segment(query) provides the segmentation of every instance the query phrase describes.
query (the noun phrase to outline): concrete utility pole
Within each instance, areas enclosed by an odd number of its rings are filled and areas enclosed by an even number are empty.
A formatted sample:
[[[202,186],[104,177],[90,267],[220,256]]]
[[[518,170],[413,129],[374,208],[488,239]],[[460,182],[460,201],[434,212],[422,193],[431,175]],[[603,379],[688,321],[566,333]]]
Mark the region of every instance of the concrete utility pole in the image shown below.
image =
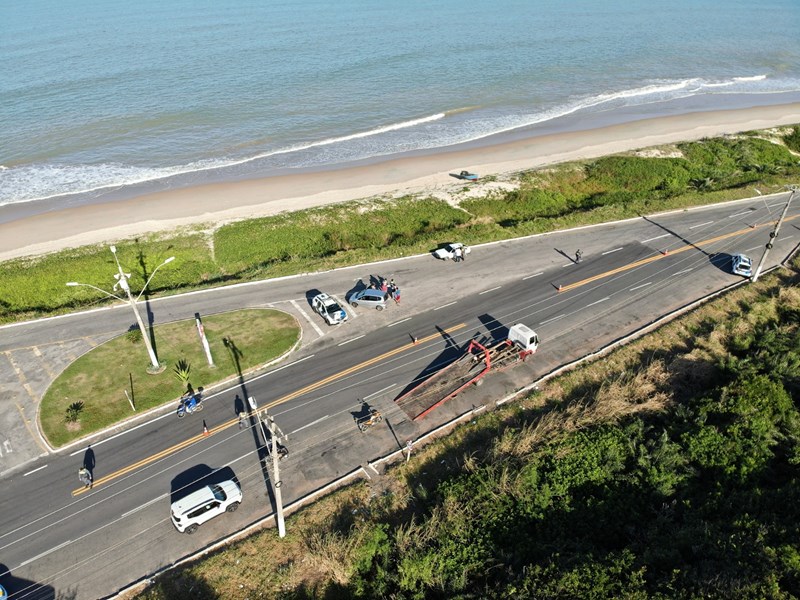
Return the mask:
[[[283,538],[286,534],[281,491],[282,481],[280,480],[279,465],[279,459],[277,445],[277,428],[273,416],[267,415],[269,422],[271,437],[273,465],[274,480],[274,490],[276,502],[277,514],[277,521],[279,537]]]
[[[789,198],[773,230],[770,234],[770,239],[766,246],[758,265],[751,279],[752,283],[757,281],[767,257],[769,250],[773,248],[773,243],[778,234],[781,225],[787,213],[794,195],[797,191],[797,186],[788,186],[791,191]]]

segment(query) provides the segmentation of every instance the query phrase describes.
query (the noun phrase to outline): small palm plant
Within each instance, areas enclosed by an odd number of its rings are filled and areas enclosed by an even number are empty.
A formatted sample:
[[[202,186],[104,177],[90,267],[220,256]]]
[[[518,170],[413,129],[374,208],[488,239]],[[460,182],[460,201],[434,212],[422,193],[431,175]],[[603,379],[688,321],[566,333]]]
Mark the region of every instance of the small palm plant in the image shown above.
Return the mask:
[[[182,358],[176,364],[173,371],[178,379],[181,383],[186,392],[192,394],[194,390],[189,380],[191,367],[187,360]]]

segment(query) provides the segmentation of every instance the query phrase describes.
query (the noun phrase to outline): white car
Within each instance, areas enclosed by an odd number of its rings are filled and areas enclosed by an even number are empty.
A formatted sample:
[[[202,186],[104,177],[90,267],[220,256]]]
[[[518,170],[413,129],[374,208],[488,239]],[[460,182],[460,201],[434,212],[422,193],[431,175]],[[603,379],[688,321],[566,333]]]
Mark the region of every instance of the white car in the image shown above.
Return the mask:
[[[180,532],[190,534],[194,533],[200,525],[215,517],[224,513],[236,511],[243,498],[241,490],[235,481],[230,480],[208,485],[201,489],[191,493],[182,499],[171,504],[171,519],[176,529]]]
[[[325,293],[320,293],[312,299],[312,308],[330,325],[339,324],[347,320],[348,316],[345,310],[329,295]]]
[[[432,252],[435,258],[443,260],[453,259],[456,255],[456,249],[460,249],[463,255],[469,254],[471,252],[471,248],[461,243],[450,243]]]
[[[733,273],[744,277],[752,277],[752,266],[751,259],[747,256],[743,254],[737,254],[732,257],[732,264],[731,268]]]

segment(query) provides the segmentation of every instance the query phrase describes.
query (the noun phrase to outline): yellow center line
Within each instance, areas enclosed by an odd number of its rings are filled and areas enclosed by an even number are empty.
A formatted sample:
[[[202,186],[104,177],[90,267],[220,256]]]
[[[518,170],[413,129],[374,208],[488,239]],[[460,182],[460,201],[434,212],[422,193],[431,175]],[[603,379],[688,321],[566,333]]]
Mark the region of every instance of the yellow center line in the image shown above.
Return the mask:
[[[714,243],[729,238],[751,232],[756,229],[774,225],[774,221],[761,224],[718,236],[692,244],[688,244],[665,253],[660,253],[655,255],[599,274],[568,285],[563,285],[559,288],[559,292],[568,291],[616,274],[627,271],[652,262],[663,259],[670,255],[677,254],[702,246]],[[798,218],[798,216],[784,218],[784,222]]]
[[[409,343],[399,347],[330,376],[280,398],[268,404],[265,408],[272,408],[348,375],[414,347],[415,343]],[[94,481],[93,486],[102,485],[140,468],[179,451],[196,443],[207,437],[205,433],[201,433],[116,471]],[[220,432],[238,423],[238,416],[216,427],[209,430],[209,436]],[[418,343],[426,342],[441,337],[442,333],[438,332],[419,339]],[[462,323],[444,330],[444,333],[451,333],[466,327],[466,323]],[[72,496],[78,496],[89,491],[89,488],[82,487],[72,491]]]

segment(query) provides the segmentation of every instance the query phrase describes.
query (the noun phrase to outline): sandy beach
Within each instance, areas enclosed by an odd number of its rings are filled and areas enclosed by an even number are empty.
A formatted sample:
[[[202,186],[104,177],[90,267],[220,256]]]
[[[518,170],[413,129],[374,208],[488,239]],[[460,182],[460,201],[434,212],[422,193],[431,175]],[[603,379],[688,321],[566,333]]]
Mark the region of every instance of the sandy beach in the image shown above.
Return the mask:
[[[362,166],[200,186],[149,194],[130,199],[59,210],[0,224],[0,260],[47,253],[70,247],[120,240],[147,233],[166,231],[185,226],[205,224],[216,226],[229,221],[272,214],[356,199],[399,194],[433,194],[442,197],[465,186],[448,174],[466,169],[484,176],[516,172],[545,165],[583,158],[590,158],[651,146],[800,123],[800,103],[734,110],[706,112],[642,120],[590,130],[541,136],[465,149],[445,150],[432,154],[397,158]]]

